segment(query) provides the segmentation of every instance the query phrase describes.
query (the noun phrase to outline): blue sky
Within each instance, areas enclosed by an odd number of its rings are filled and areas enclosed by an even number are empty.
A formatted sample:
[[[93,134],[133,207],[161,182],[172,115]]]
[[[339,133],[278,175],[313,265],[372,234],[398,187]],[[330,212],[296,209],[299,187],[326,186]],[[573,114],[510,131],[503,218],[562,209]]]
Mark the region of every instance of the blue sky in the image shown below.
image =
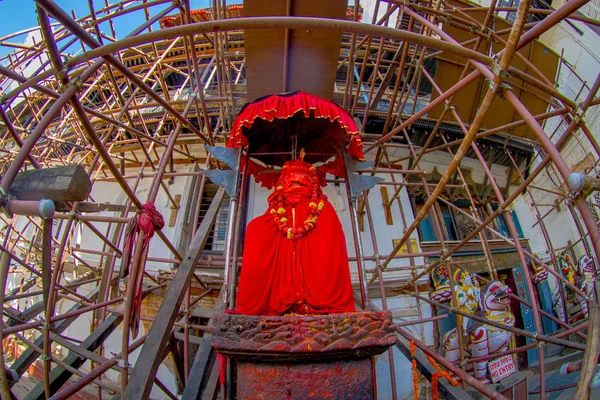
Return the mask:
[[[35,2],[32,0],[0,0],[0,37],[4,37],[5,35],[27,29],[38,25]],[[143,11],[138,11],[118,17],[115,21],[115,29],[118,37],[122,38],[145,20]],[[90,14],[87,0],[54,0],[58,5],[71,15],[72,9],[77,17],[82,17]],[[212,0],[190,0],[192,9],[210,7],[212,4]],[[105,6],[105,0],[93,0],[94,5],[96,12]],[[151,8],[151,15],[164,10],[169,3],[168,3]],[[10,48],[0,46],[0,58],[12,51]],[[26,39],[26,34],[8,41],[12,42],[24,43]],[[101,25],[101,28],[104,33],[111,35],[110,26],[106,23]],[[232,4],[241,3],[243,0],[233,1],[229,0],[226,4]],[[82,50],[80,45],[72,51]],[[112,4],[118,2],[108,0]],[[134,5],[142,2],[137,0]]]

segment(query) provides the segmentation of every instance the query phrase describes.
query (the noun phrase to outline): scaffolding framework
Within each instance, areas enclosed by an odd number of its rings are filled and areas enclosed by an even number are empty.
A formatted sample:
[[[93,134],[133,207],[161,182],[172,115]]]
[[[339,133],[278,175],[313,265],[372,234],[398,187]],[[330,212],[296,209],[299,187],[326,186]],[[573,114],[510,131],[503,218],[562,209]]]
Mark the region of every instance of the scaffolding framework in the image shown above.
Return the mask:
[[[241,264],[239,235],[230,230],[225,252],[206,259],[191,238],[196,233],[208,236],[212,225],[199,222],[207,180],[197,169],[220,167],[202,145],[223,146],[237,114],[248,98],[245,88],[244,32],[248,30],[323,30],[343,33],[334,97],[360,124],[367,158],[376,164],[360,173],[386,177],[374,190],[386,189],[386,208],[398,207],[404,229],[390,254],[379,253],[380,239],[367,193],[356,199],[354,219],[371,240],[372,253],[350,257],[358,266],[360,302],[365,310],[372,306],[368,296],[372,291],[386,310],[389,296],[410,296],[417,302],[419,317],[396,325],[399,334],[475,390],[491,398],[505,398],[466,373],[464,364],[455,366],[413,336],[404,326],[424,324],[443,318],[422,316],[423,303],[531,338],[531,343],[511,350],[506,355],[538,348],[540,398],[546,391],[543,343],[584,351],[584,362],[595,365],[598,350],[570,338],[589,338],[593,321],[566,322],[541,310],[528,267],[532,259],[564,286],[584,298],[588,296],[559,272],[559,254],[579,245],[596,261],[600,260],[600,232],[591,205],[582,194],[573,194],[565,183],[573,171],[560,152],[569,147],[590,155],[585,172],[598,170],[600,147],[585,119],[586,111],[599,105],[600,74],[593,83],[583,82],[575,100],[560,92],[553,77],[548,77],[520,51],[559,23],[575,21],[598,27],[600,22],[575,12],[589,1],[571,0],[555,10],[524,0],[516,7],[503,7],[495,0],[486,8],[461,1],[377,1],[372,24],[356,22],[361,12],[357,1],[347,20],[287,17],[239,17],[240,10],[218,0],[199,18],[188,1],[126,1],[96,9],[89,0],[89,16],[76,17],[49,0],[35,0],[40,26],[0,38],[0,47],[15,49],[0,60],[0,188],[7,194],[20,171],[74,164],[83,166],[94,185],[109,183],[120,186],[114,203],[74,202],[57,209],[52,222],[31,215],[0,216],[0,292],[2,307],[0,395],[10,396],[8,368],[22,375],[37,358],[43,364],[42,385],[28,397],[66,398],[81,390],[94,388],[99,397],[125,393],[140,384],[148,391],[154,384],[170,398],[178,398],[155,376],[159,364],[171,353],[184,394],[195,389],[213,395],[220,391],[212,366],[202,363],[206,345],[201,339],[211,326],[193,310],[207,297],[219,298],[220,288]],[[170,274],[144,272],[144,294],[162,294],[177,282],[183,298],[175,302],[167,332],[168,351],[157,351],[146,374],[130,365],[130,354],[142,345],[144,354],[147,334],[131,339],[129,323],[134,302],[134,285],[119,279],[116,268],[123,253],[123,236],[128,222],[147,201],[153,202],[162,195],[176,213],[185,213],[191,222],[186,238],[176,243],[159,230],[155,239],[171,251],[159,258],[144,254],[139,239],[133,256],[160,265],[159,269],[181,268],[190,252],[200,252],[193,268],[216,270],[215,280],[192,271],[190,280],[180,282]],[[432,300],[419,288],[436,267],[456,268],[470,262],[485,262],[489,278],[498,278],[491,251],[495,245],[513,249],[522,265],[529,301],[514,293],[512,299],[532,309],[534,332],[495,323]],[[518,197],[529,203],[548,252],[543,258],[526,247],[511,216],[511,205]],[[545,221],[562,210],[570,214],[578,234],[567,248],[554,246]],[[429,218],[438,243],[432,248],[413,248],[411,237],[425,218]],[[478,79],[484,81],[468,119],[454,101]],[[184,204],[170,188],[169,178],[193,177],[195,196]],[[80,340],[61,334],[78,316],[92,315],[88,338]],[[427,68],[434,59],[450,60],[463,70],[450,86],[443,74]],[[114,26],[129,13],[143,13],[145,20],[126,37],[118,38]],[[474,226],[455,240],[449,237],[442,209]],[[485,121],[499,101],[515,116],[512,122],[490,128]],[[424,156],[441,153],[450,160],[444,172],[433,177],[423,165]],[[120,325],[121,331],[120,354],[105,354],[103,341]],[[484,182],[476,187],[462,163],[465,157],[478,161]],[[77,242],[77,231],[86,228],[101,244],[101,251]],[[466,261],[455,256],[475,241],[484,257]],[[30,355],[8,364],[10,347],[25,346]],[[543,112],[534,114],[523,101],[526,94],[546,105]],[[594,373],[583,369],[577,390],[583,396]],[[543,334],[542,317],[550,318],[561,327],[555,334]],[[491,170],[493,162],[510,170],[503,185]],[[177,12],[180,23],[156,30],[156,23]],[[397,394],[393,350],[388,351],[392,393]],[[203,388],[188,378],[199,369],[210,377]],[[421,198],[419,206],[400,200],[410,190]],[[242,215],[242,201],[228,201],[232,215]],[[511,13],[513,21],[508,30],[495,22]],[[111,370],[119,374],[119,385],[102,378]],[[31,44],[19,44],[21,37],[38,31]],[[201,212],[215,223],[217,206]],[[598,296],[588,304],[591,316],[596,314]],[[499,232],[497,217],[503,217],[508,231]],[[74,355],[91,362],[91,369],[73,360]],[[72,352],[66,357],[55,351],[57,344]],[[16,289],[6,290],[9,279],[21,282]],[[453,201],[458,195],[467,206],[458,208]],[[398,259],[408,259],[410,266],[394,265]],[[561,56],[558,68],[572,68]],[[397,271],[408,271],[407,278],[397,279]],[[99,262],[91,263],[85,254],[98,256]],[[88,212],[95,207],[115,214]],[[285,70],[281,92],[288,90]],[[461,42],[464,32],[476,38]],[[248,188],[242,184],[240,200]],[[489,198],[499,205],[492,210]],[[209,201],[223,201],[219,194]],[[377,132],[369,131],[376,120]],[[177,168],[192,165],[193,171]]]

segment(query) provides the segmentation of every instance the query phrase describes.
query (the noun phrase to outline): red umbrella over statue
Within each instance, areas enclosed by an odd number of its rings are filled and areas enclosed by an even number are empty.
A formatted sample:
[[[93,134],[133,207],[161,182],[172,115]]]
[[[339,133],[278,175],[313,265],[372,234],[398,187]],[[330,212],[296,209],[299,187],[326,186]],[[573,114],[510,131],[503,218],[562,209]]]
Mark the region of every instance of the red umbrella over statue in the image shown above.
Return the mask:
[[[296,159],[302,149],[306,152],[304,161],[313,164],[327,161],[344,151],[355,160],[364,161],[362,150],[363,144],[353,119],[346,111],[331,101],[300,91],[287,93],[270,95],[258,99],[245,105],[234,122],[227,147],[246,147],[251,158],[261,161],[264,166],[251,160],[248,169],[263,186],[271,187],[277,179],[277,174],[263,174],[271,166],[283,166],[285,162]],[[323,172],[331,172],[342,176],[343,166],[340,162],[333,162],[319,168]]]

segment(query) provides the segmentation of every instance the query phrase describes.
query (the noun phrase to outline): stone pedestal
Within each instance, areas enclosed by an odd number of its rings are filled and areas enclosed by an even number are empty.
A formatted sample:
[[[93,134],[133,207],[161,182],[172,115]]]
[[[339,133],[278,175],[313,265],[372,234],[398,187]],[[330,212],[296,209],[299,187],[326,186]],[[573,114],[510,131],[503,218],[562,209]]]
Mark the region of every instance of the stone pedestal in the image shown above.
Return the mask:
[[[319,399],[323,398],[344,399],[372,399],[374,394],[371,356],[380,354],[398,341],[390,312],[363,312],[356,313],[310,316],[278,316],[272,317],[237,315],[222,315],[217,319],[216,330],[211,346],[219,353],[236,361],[236,373],[235,392],[238,399],[272,398],[291,399]]]

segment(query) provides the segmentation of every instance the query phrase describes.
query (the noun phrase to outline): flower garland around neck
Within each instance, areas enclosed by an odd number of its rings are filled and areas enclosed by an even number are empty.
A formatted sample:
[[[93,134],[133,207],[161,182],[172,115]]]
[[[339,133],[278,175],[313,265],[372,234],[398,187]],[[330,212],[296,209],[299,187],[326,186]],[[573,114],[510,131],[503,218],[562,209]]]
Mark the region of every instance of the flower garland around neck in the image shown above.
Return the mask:
[[[283,188],[282,184],[284,175],[283,172],[276,188],[277,194],[273,199],[269,201],[270,213],[278,229],[287,239],[295,241],[301,238],[309,232],[314,229],[318,218],[325,205],[326,196],[322,196],[322,200],[318,201],[319,197],[319,179],[315,167],[311,167],[307,170],[312,183],[312,190],[309,208],[308,216],[302,227],[296,228],[291,227],[288,223],[288,219],[284,205],[284,199],[282,195]],[[299,167],[294,166],[293,169],[298,169]],[[283,169],[288,168],[285,165]]]

